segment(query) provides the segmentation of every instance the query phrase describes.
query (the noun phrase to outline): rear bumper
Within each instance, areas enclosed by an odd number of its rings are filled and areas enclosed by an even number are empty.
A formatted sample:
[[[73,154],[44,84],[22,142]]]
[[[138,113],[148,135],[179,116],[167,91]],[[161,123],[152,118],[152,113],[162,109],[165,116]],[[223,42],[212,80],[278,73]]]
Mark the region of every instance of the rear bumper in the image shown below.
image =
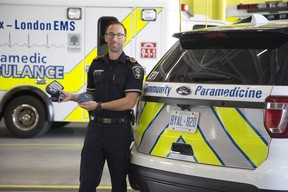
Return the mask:
[[[214,191],[237,192],[258,192],[263,191],[252,185],[240,183],[217,180],[211,179],[185,175],[163,171],[149,168],[131,164],[131,167],[129,175],[130,186],[136,190],[140,190],[144,192],[156,192],[154,191],[161,192],[210,192]]]
[[[282,151],[287,145],[287,141],[283,140],[273,140],[270,147],[270,154],[264,163],[255,170],[240,169],[199,164],[190,162],[163,158],[153,156],[140,153],[136,150],[135,146],[132,147],[131,154],[131,166],[129,174],[129,179],[131,187],[142,191],[143,192],[176,192],[210,192],[214,191],[223,192],[236,192],[240,191],[251,192],[288,192],[288,184],[287,180],[288,176],[288,161],[287,163],[288,153]]]

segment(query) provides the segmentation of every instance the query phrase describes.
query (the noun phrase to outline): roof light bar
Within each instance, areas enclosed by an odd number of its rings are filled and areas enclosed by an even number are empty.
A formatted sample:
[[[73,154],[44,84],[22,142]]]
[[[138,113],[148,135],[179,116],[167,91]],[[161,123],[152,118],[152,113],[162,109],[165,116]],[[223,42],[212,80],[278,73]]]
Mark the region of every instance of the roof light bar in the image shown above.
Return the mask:
[[[263,12],[278,13],[280,11],[287,11],[288,9],[288,2],[276,1],[274,2],[270,2],[255,4],[241,4],[237,5],[237,9],[240,10],[248,10],[246,11],[250,13]]]

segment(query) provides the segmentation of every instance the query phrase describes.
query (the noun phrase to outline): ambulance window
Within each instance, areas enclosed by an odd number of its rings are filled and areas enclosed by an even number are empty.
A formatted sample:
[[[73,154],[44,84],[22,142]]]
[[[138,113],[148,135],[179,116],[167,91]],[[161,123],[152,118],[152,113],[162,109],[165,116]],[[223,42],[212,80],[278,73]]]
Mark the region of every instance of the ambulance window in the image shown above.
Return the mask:
[[[107,45],[104,38],[105,33],[105,29],[108,24],[114,21],[118,21],[117,18],[113,17],[101,17],[98,21],[98,35],[97,50],[97,55],[100,56],[106,54],[108,52],[107,47]]]

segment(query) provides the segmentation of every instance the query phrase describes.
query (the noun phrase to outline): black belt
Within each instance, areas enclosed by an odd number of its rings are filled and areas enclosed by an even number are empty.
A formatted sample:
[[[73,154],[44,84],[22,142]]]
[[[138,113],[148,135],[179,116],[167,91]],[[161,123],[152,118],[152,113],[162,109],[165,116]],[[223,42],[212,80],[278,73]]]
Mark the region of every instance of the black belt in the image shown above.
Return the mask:
[[[125,118],[106,118],[98,117],[90,116],[90,120],[96,122],[106,124],[122,123],[128,123],[129,121]]]

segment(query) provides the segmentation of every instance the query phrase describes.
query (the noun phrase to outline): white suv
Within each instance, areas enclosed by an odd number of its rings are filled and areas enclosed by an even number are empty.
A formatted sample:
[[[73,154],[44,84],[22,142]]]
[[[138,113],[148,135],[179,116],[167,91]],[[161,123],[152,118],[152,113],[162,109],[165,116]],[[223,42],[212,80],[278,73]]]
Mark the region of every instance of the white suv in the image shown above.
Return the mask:
[[[175,34],[179,40],[163,57],[147,77],[138,106],[137,125],[134,130],[135,141],[131,154],[131,167],[129,175],[130,185],[134,189],[146,192],[209,192],[213,191],[250,192],[262,191],[269,192],[288,192],[288,24],[284,23],[253,24],[249,23],[203,29]]]

